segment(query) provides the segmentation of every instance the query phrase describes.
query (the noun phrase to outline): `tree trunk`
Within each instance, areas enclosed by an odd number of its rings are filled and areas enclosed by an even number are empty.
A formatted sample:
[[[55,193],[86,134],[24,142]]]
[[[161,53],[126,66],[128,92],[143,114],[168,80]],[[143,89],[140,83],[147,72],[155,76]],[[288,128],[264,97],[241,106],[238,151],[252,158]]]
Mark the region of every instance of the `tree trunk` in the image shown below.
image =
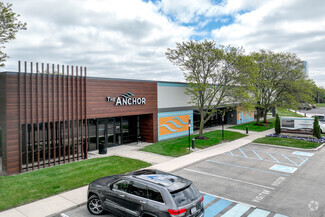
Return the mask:
[[[200,125],[199,132],[199,137],[202,138],[203,138],[203,132],[204,122],[204,118],[202,114],[201,115]]]
[[[256,124],[260,124],[261,108],[257,107],[257,113],[256,120]]]
[[[200,124],[199,133],[199,137],[202,138],[203,138],[203,128],[204,126],[202,121]]]
[[[268,112],[266,108],[264,110],[264,121],[266,124],[267,120],[267,112]]]

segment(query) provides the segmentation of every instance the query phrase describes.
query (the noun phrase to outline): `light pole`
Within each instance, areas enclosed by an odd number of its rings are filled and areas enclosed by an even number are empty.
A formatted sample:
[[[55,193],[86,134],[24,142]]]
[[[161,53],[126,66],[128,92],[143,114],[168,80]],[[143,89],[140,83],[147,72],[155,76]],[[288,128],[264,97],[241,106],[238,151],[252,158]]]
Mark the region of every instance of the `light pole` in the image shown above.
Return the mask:
[[[189,153],[190,151],[190,140],[191,142],[190,135],[191,121],[191,119],[189,119],[188,125],[189,129],[188,133],[189,131]]]
[[[224,113],[222,116],[222,142],[224,139]]]

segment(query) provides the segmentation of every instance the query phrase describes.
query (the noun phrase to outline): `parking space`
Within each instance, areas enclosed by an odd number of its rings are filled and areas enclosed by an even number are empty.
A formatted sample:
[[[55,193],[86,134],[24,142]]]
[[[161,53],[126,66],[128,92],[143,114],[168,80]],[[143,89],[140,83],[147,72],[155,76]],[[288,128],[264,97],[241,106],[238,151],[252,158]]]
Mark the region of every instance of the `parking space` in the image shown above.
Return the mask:
[[[210,203],[211,198],[207,200],[207,217],[215,216],[285,216],[282,210],[275,210],[269,202],[277,195],[283,191],[283,186],[287,183],[295,180],[295,173],[305,167],[313,156],[313,153],[306,151],[295,151],[287,149],[250,144],[245,146],[217,156],[210,158],[177,171],[175,173],[188,179],[192,180],[201,191],[215,196],[217,198],[213,200],[213,204]],[[242,214],[234,215],[230,213],[240,213]]]
[[[280,217],[287,217],[287,216],[276,213],[270,211],[257,208],[254,206],[252,206],[240,203],[225,199],[215,196],[209,194],[205,194],[204,196],[204,200],[203,204],[205,208],[205,217],[213,217],[217,216],[228,217],[237,217],[241,216],[256,217],[265,217],[269,216]]]

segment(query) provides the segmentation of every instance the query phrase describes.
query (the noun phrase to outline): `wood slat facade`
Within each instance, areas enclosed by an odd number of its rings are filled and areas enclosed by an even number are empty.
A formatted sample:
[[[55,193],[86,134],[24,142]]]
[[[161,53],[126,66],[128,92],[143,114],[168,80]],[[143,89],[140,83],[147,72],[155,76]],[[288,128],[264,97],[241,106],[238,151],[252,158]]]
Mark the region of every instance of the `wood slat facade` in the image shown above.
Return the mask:
[[[139,116],[142,141],[153,142],[158,141],[157,128],[157,82],[146,82],[96,78],[86,78],[87,69],[82,67],[63,66],[44,64],[29,65],[24,62],[23,67],[19,64],[19,73],[6,72],[0,73],[0,129],[2,133],[2,175],[9,175],[88,158],[88,121],[100,118],[132,116]],[[115,105],[115,101],[107,101],[107,96],[116,99],[127,92],[132,93],[134,98],[145,98],[145,103],[137,105]]]

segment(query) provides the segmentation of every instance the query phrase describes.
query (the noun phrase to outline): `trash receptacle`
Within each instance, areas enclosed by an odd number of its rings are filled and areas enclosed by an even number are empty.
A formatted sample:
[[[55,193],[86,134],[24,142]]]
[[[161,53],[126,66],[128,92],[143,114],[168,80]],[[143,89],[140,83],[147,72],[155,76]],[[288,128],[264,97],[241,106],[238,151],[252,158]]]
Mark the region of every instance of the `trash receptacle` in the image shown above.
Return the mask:
[[[195,138],[192,138],[192,149],[195,149]]]
[[[107,148],[105,144],[106,143],[99,143],[99,154],[107,154]]]

